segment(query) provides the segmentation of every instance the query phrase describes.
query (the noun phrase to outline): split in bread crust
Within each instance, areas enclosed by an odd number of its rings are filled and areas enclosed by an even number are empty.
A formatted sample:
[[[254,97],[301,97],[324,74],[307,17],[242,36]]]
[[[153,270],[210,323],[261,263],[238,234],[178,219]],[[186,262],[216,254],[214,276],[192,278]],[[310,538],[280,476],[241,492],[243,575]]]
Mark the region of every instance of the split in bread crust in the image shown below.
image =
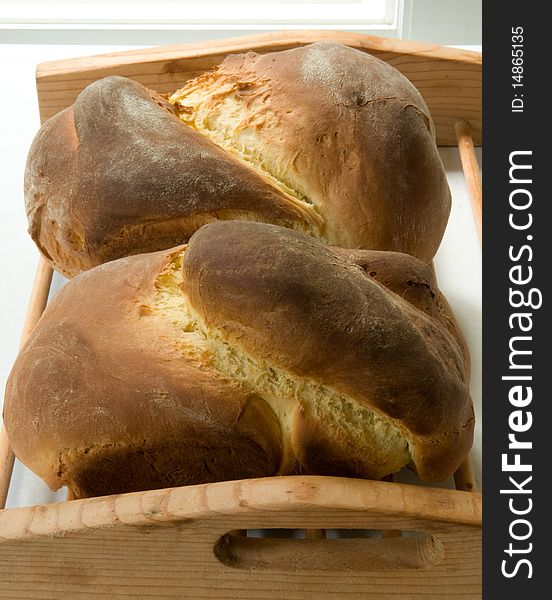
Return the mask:
[[[459,466],[472,444],[474,417],[469,392],[465,345],[447,303],[437,289],[431,268],[408,255],[371,251],[335,252],[308,236],[274,225],[234,221],[209,224],[193,235],[187,247],[121,259],[90,270],[65,286],[52,302],[17,359],[8,382],[5,409],[6,428],[15,454],[53,488],[67,484],[79,497],[231,479],[295,473],[309,473],[380,478],[409,464],[426,480],[444,480]]]

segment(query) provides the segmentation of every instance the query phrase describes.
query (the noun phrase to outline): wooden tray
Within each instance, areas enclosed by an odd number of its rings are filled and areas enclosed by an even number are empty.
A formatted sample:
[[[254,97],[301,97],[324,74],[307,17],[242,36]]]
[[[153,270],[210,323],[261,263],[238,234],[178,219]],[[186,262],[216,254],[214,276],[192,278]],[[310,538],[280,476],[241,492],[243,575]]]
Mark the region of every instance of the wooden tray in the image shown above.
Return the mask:
[[[34,507],[0,510],[0,598],[52,599],[171,598],[294,599],[388,598],[441,600],[481,598],[481,503],[468,459],[455,475],[457,490],[329,477],[282,477],[219,483],[88,499]],[[481,189],[474,145],[481,143],[481,54],[345,32],[295,31],[120,53],[40,64],[37,70],[37,91],[42,121],[71,104],[79,92],[94,79],[113,74],[128,76],[162,93],[173,89],[221,61],[228,53],[249,50],[264,52],[295,47],[326,38],[370,52],[401,70],[420,90],[435,119],[439,146],[458,143],[479,233],[481,225]],[[50,267],[40,258],[21,342],[25,342],[46,306],[52,274]],[[3,428],[0,434],[0,507],[4,507],[14,460]],[[279,530],[279,537],[254,537],[245,530]],[[281,530],[302,530],[304,539],[283,538]],[[329,528],[338,539],[325,539]]]

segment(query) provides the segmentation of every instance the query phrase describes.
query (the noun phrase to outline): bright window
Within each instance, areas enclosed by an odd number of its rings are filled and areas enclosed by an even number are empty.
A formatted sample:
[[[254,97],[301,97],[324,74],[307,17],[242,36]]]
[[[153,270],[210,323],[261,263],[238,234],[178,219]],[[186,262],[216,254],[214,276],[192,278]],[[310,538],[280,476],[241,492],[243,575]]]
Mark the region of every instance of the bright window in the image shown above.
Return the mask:
[[[127,28],[132,29],[153,28],[234,28],[238,25],[242,28],[267,28],[331,26],[337,28],[376,29],[389,30],[396,29],[404,0],[306,0],[298,2],[291,0],[276,2],[272,0],[204,0],[200,2],[188,0],[165,0],[161,2],[121,0],[101,0],[73,3],[68,0],[59,2],[18,0],[20,2],[7,2],[0,0],[0,25],[11,27],[85,26],[95,28]]]

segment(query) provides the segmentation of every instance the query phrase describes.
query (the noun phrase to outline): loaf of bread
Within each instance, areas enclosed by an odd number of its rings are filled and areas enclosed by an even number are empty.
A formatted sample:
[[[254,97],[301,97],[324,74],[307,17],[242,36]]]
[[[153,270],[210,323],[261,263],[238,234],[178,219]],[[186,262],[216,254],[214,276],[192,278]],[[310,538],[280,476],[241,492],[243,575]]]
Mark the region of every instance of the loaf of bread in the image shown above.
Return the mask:
[[[68,283],[52,301],[16,361],[8,381],[4,421],[15,454],[54,489],[66,484],[79,497],[250,477],[302,473],[381,478],[410,464],[424,480],[442,480],[454,473],[472,444],[474,416],[467,383],[469,367],[465,345],[449,307],[437,288],[431,268],[410,256],[391,252],[333,250],[307,235],[280,226],[244,221],[223,221],[203,226],[184,247],[120,259],[89,270]]]
[[[334,43],[318,43],[295,49],[261,55],[251,53],[229,56],[217,68],[189,82],[167,99],[133,81],[119,77],[103,78],[84,89],[73,105],[45,122],[31,146],[26,169],[25,192],[30,234],[47,260],[60,272],[70,277],[104,262],[129,255],[166,249],[186,242],[199,227],[215,220],[241,219],[273,223],[312,235],[325,243],[348,248],[375,249],[404,252],[430,263],[439,245],[450,211],[450,193],[435,142],[434,126],[425,103],[413,85],[393,67],[363,52]]]

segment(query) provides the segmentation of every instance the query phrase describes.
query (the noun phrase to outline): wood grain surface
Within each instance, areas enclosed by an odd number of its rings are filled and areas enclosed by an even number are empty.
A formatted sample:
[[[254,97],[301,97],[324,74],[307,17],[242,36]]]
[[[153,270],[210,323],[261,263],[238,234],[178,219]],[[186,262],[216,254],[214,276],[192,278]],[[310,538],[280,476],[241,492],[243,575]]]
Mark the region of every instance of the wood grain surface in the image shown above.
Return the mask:
[[[389,483],[325,477],[285,477],[219,483],[98,498],[0,512],[0,595],[3,599],[118,598],[316,599],[367,598],[434,600],[479,598],[481,593],[481,498],[478,494]],[[396,529],[426,534],[418,542],[416,538],[318,540],[241,540],[225,554],[220,545],[228,544],[228,531],[260,528]]]
[[[110,75],[122,75],[136,80],[148,87],[163,93],[174,91],[189,79],[197,76],[221,62],[229,54],[251,50],[262,53],[292,48],[321,40],[336,41],[370,53],[391,64],[404,74],[418,88],[429,108],[435,123],[438,145],[456,145],[454,126],[458,120],[470,121],[474,143],[481,144],[482,98],[482,61],[479,53],[420,43],[345,32],[308,30],[258,34],[227,40],[219,40],[183,45],[174,45],[44,63],[38,65],[36,78],[40,112],[43,121],[73,103],[80,91],[94,80]]]
[[[460,121],[455,124],[456,136],[463,169],[471,201],[474,220],[480,243],[482,243],[482,188],[480,171],[474,146],[474,142],[472,128],[470,123],[466,121]]]

